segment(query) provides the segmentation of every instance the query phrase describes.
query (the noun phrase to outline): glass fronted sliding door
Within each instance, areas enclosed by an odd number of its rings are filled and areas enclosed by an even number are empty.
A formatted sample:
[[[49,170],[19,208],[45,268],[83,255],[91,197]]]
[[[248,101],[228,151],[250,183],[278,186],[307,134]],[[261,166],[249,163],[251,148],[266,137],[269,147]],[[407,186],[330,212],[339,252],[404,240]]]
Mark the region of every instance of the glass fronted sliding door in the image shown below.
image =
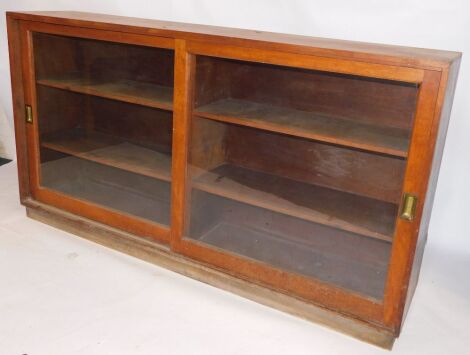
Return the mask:
[[[213,250],[238,256],[248,261],[312,279],[376,300],[383,299],[405,169],[418,89],[417,85],[399,82],[196,55],[195,77],[196,83],[190,131],[188,186],[190,190],[189,222],[186,228],[185,239]]]
[[[168,227],[170,223],[170,208],[171,186],[173,81],[174,53],[172,49],[158,48],[33,32],[32,39],[34,56],[35,86],[37,101],[37,120],[40,156],[39,181],[40,187],[79,200],[87,202],[110,211]]]

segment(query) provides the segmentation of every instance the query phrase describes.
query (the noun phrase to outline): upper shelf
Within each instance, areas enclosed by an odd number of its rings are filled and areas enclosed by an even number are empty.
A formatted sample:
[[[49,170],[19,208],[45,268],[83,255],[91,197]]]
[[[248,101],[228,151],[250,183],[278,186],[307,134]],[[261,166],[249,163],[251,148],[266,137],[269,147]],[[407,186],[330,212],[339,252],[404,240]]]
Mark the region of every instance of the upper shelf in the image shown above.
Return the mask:
[[[400,128],[380,127],[344,119],[323,116],[315,113],[248,101],[228,98],[216,101],[200,107],[194,111],[197,116],[225,122],[247,126],[315,140],[400,157],[407,157],[409,138],[409,132]]]
[[[121,101],[171,111],[173,108],[173,88],[154,84],[129,80],[109,81],[111,82],[96,81],[79,78],[53,78],[37,80],[37,84],[60,89]]]
[[[98,133],[86,133],[81,130],[77,129],[75,130],[67,131],[53,137],[44,137],[40,146],[50,149],[102,164],[108,166],[114,167],[166,181],[171,181],[171,156],[165,153],[135,145],[118,138]]]

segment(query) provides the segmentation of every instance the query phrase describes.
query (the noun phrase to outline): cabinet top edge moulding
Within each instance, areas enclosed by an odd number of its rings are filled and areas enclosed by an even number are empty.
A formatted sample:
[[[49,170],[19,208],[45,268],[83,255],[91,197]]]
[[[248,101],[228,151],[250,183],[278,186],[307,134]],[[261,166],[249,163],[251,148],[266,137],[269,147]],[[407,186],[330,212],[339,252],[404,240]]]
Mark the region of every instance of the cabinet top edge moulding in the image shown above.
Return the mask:
[[[399,335],[418,280],[462,53],[458,52],[367,43],[80,12],[6,12],[7,19],[20,197],[28,216],[251,299],[327,326],[388,349]]]
[[[255,45],[267,49],[333,58],[337,58],[413,68],[436,70],[441,70],[448,67],[451,63],[462,55],[460,52],[371,43],[287,34],[205,25],[111,15],[73,11],[39,11],[37,12],[7,12],[7,16],[19,20],[37,21],[53,24],[124,32],[188,40],[201,40],[228,45],[247,46]]]

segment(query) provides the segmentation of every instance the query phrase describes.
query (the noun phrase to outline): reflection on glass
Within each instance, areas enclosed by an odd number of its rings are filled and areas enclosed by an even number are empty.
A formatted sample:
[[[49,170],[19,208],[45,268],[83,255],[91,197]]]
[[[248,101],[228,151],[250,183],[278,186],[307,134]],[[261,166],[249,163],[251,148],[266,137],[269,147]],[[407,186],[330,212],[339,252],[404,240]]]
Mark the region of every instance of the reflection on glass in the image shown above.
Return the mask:
[[[189,173],[191,192],[190,220],[186,237],[220,250],[227,251],[290,272],[313,278],[380,300],[383,296],[404,172],[417,90],[416,86],[394,82],[206,57],[197,57],[196,74],[196,91],[190,138]]]
[[[35,33],[33,37],[40,146],[41,186],[121,212],[162,224],[168,225],[170,212],[173,76],[173,54],[170,50]]]

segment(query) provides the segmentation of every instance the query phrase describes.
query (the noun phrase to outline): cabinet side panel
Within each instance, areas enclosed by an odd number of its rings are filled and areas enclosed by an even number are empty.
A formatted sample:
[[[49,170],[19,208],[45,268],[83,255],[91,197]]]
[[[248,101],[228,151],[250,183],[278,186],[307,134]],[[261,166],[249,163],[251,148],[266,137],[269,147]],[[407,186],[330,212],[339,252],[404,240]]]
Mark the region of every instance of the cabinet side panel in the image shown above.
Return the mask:
[[[437,135],[432,163],[431,171],[420,228],[415,255],[412,268],[402,323],[403,323],[407,313],[418,282],[422,259],[427,238],[428,230],[439,173],[451,111],[457,80],[460,64],[460,58],[453,62],[449,69],[444,71],[443,74],[436,110],[436,116],[439,117],[439,125],[434,128],[438,131],[431,134]]]
[[[19,186],[20,198],[22,202],[30,195],[28,162],[27,141],[24,114],[25,107],[23,82],[22,63],[23,58],[21,45],[19,25],[19,21],[7,15],[7,26],[11,80],[12,90],[13,110],[14,118],[17,161],[19,180]]]

